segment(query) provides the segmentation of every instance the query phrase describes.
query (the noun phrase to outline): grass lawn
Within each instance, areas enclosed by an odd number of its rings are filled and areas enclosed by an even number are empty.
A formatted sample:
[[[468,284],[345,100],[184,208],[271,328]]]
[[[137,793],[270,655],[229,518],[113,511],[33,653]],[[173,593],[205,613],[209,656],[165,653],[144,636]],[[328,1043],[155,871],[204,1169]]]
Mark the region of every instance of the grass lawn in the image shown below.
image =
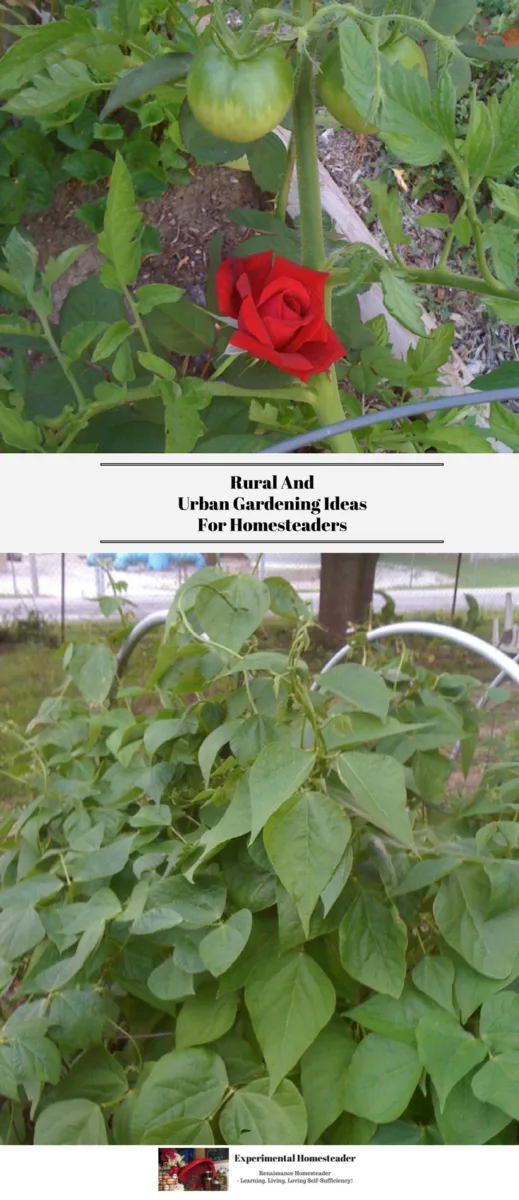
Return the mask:
[[[38,643],[26,643],[17,644],[0,643],[0,737],[6,757],[16,744],[7,732],[2,737],[2,725],[10,721],[22,734],[31,720],[36,714],[43,700],[59,688],[63,679],[62,662],[64,647],[57,648]],[[125,676],[125,682],[142,684],[154,665],[155,655],[161,636],[159,629],[150,633],[133,654],[129,668]],[[68,631],[68,641],[79,642],[106,640],[115,651],[120,641],[120,628],[112,622],[102,622],[79,624]],[[10,779],[0,777],[0,807],[19,801],[21,793],[12,790],[16,788]],[[3,756],[0,752],[0,768]]]

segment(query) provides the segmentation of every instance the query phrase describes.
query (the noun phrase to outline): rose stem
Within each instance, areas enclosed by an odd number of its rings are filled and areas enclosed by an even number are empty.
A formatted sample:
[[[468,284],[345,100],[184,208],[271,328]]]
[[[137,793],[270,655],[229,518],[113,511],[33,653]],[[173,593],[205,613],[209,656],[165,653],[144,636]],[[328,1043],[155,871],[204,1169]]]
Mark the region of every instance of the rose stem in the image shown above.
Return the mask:
[[[306,267],[322,271],[325,267],[325,253],[317,149],[313,65],[307,53],[303,51],[298,65],[293,106],[293,135],[295,146],[299,199],[303,263]],[[338,387],[335,366],[326,373],[320,373],[311,377],[309,386],[314,396],[315,409],[321,424],[330,424],[345,419]],[[334,452],[357,453],[358,449],[352,434],[341,434],[329,439]],[[312,14],[311,0],[294,0],[294,11],[304,20],[308,20]]]

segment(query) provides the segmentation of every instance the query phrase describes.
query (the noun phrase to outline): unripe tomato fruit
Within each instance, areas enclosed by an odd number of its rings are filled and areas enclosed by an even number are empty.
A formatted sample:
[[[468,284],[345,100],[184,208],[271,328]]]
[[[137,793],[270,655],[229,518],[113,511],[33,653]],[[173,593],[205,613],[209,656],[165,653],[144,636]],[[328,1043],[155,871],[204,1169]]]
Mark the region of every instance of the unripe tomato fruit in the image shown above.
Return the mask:
[[[187,98],[193,114],[204,128],[215,136],[226,140],[245,143],[255,141],[270,132],[285,116],[292,100],[294,83],[292,65],[286,60],[282,47],[270,47],[253,58],[237,62],[232,60],[215,44],[207,44],[196,53],[187,76]]]
[[[342,126],[358,134],[368,134],[377,132],[376,127],[365,122],[353,104],[345,88],[341,66],[339,40],[335,39],[323,59],[318,77],[318,89],[322,101],[330,113]],[[411,38],[403,37],[389,46],[382,54],[389,64],[397,63],[410,70],[417,68],[422,76],[427,77],[427,63],[423,51]]]

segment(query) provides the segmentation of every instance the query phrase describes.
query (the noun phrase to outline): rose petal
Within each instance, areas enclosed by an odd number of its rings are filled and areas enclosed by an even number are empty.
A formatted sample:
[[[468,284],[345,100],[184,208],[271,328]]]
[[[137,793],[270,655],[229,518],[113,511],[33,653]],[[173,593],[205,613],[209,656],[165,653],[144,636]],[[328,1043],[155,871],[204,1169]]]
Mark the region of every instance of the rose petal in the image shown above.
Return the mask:
[[[330,327],[327,327],[328,331],[328,339],[324,342],[320,341],[316,342],[306,342],[300,351],[313,365],[313,373],[320,373],[328,370],[334,362],[345,356],[346,352],[344,348]]]
[[[327,342],[330,328],[324,319],[324,309],[322,313],[312,313],[306,323],[300,322],[297,330],[294,334],[292,349],[299,351],[303,346],[309,342]]]
[[[241,331],[250,334],[251,336],[268,345],[271,343],[270,336],[257,310],[252,296],[247,296],[242,302],[238,318],[238,326]]]
[[[257,303],[267,282],[271,271],[273,251],[266,251],[260,253],[234,259],[239,265],[238,275],[246,275],[250,282],[252,295]]]
[[[278,294],[284,296],[286,302],[292,298],[299,306],[300,310],[304,313],[312,306],[312,293],[297,280],[286,276],[282,276],[277,279],[272,279],[272,272],[269,280],[262,292],[261,299],[261,305],[265,304]],[[317,298],[317,305],[320,306],[321,301],[319,295]]]
[[[243,257],[230,257],[223,260],[218,269],[215,276],[215,290],[219,311],[224,315],[230,316],[237,319],[241,301],[235,285],[244,274],[250,283],[250,289],[254,298],[258,300],[270,274],[272,262],[272,251],[266,251],[259,254]]]
[[[272,363],[282,371],[301,380],[304,384],[316,369],[303,355],[279,351],[258,341],[246,333],[239,331],[232,335],[231,344],[250,353],[254,358]]]
[[[237,319],[241,302],[235,288],[236,278],[236,273],[233,264],[233,260],[228,258],[222,261],[215,275],[215,290],[218,308],[218,311],[224,315]]]
[[[293,341],[300,327],[299,322],[294,322],[290,323],[285,320],[278,320],[269,316],[263,318],[264,326],[268,333],[270,342],[275,349],[282,350],[288,347],[294,351]],[[298,345],[297,350],[301,349]]]
[[[330,273],[316,271],[280,257],[276,257],[270,276],[269,283],[283,277],[299,281],[313,298],[324,299],[324,288]]]

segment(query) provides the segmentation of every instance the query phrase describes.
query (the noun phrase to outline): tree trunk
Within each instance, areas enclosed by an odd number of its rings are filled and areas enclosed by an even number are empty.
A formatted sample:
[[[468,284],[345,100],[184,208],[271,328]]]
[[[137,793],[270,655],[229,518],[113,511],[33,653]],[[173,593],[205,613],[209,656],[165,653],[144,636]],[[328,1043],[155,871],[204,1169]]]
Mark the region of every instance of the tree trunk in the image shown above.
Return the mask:
[[[321,568],[319,622],[327,641],[335,643],[343,642],[348,625],[361,623],[367,619],[370,605],[372,601],[376,566],[378,558],[378,554],[321,554]]]

